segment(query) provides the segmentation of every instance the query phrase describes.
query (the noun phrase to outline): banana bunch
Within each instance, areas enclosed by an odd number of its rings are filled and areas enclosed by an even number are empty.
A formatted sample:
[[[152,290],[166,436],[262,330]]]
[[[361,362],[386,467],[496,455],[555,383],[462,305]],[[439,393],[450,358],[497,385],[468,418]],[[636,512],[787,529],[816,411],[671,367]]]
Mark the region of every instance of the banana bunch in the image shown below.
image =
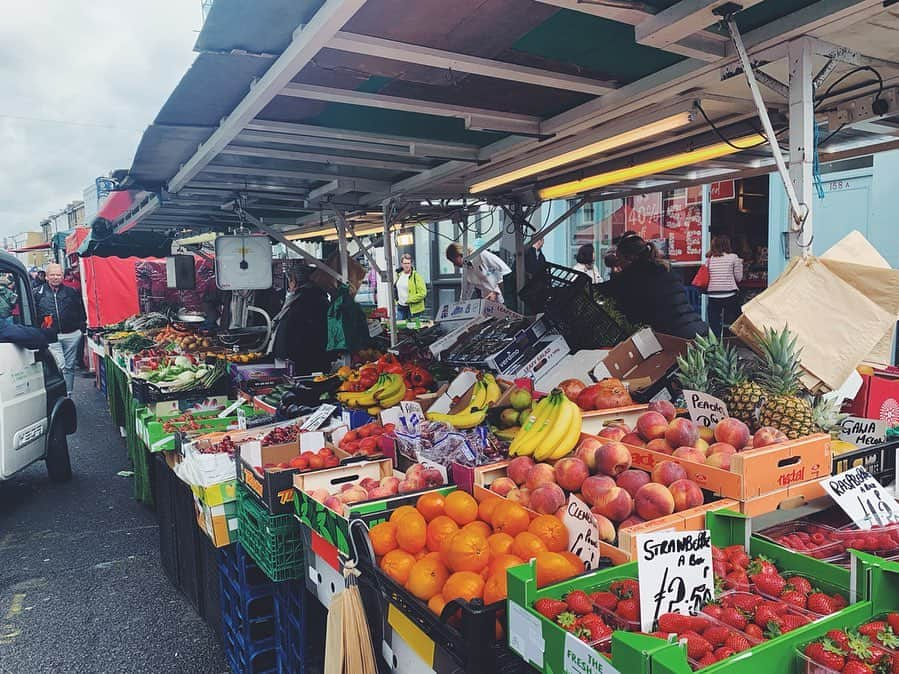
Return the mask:
[[[375,384],[364,392],[338,392],[337,397],[339,401],[351,407],[360,408],[370,408],[377,407],[383,409],[395,406],[405,397],[406,388],[402,375],[391,373],[380,374]]]
[[[509,456],[531,455],[537,461],[554,460],[562,458],[571,452],[576,446],[580,436],[582,424],[581,410],[558,389],[554,389],[550,394],[538,402],[534,407],[531,415],[516,435],[510,446]]]
[[[486,372],[482,377],[474,383],[471,399],[465,410],[454,414],[427,413],[426,417],[430,420],[449,424],[458,429],[469,429],[481,424],[485,421],[488,407],[497,403],[503,394],[493,375]]]
[[[472,408],[455,414],[426,413],[427,419],[452,425],[455,429],[469,429],[479,425],[486,420],[487,409],[476,409]]]

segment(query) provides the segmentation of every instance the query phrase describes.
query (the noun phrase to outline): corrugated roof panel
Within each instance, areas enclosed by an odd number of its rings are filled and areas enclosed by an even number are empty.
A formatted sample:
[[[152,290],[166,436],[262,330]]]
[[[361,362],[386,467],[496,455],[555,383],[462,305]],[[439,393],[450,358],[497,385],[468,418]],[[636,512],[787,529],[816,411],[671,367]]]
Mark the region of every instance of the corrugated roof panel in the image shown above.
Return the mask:
[[[135,154],[130,173],[140,186],[149,189],[155,189],[164,184],[178,169],[180,165],[187,161],[197,148],[212,132],[212,127],[194,127],[186,126],[180,127],[152,125],[145,131]]]
[[[222,51],[243,50],[253,53],[279,54],[290,44],[293,32],[298,25],[308,22],[322,4],[322,0],[221,0],[216,0],[209,13],[195,45],[196,51]]]

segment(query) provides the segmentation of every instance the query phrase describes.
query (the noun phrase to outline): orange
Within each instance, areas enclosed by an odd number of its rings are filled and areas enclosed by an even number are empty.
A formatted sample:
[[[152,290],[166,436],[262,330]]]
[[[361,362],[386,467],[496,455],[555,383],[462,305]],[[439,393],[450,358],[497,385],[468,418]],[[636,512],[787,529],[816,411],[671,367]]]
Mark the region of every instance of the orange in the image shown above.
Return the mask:
[[[425,558],[416,562],[410,570],[409,577],[405,587],[414,595],[424,601],[428,601],[434,596],[440,593],[449,576],[449,573],[443,563],[432,558]]]
[[[583,560],[574,553],[568,551],[564,551],[560,553],[563,556],[570,562],[572,566],[575,571],[575,575],[579,575],[585,571],[585,566]]]
[[[448,536],[459,530],[458,526],[452,519],[445,515],[439,515],[427,523],[427,528],[426,545],[428,550],[435,552],[439,552],[441,542]]]
[[[523,564],[525,561],[513,554],[506,553],[498,556],[492,559],[489,566],[489,575],[493,575],[499,572],[504,573],[506,569]]]
[[[485,522],[491,522],[491,516],[494,510],[502,501],[502,499],[496,496],[487,496],[478,504],[478,518]]]
[[[428,608],[434,613],[438,616],[440,616],[446,603],[446,601],[443,596],[444,595],[438,593],[432,596],[428,602]]]
[[[387,521],[374,525],[369,532],[369,536],[376,556],[380,557],[384,555],[388,552],[397,548],[396,533],[396,524]]]
[[[421,495],[416,503],[416,508],[428,522],[444,514],[445,502],[443,495],[438,492],[432,492]]]
[[[401,518],[408,514],[414,513],[418,514],[418,511],[412,506],[403,505],[396,509],[391,515],[389,519],[390,522],[395,523]]]
[[[528,531],[538,536],[544,543],[549,551],[556,552],[560,552],[567,551],[569,542],[567,527],[563,524],[561,520],[553,515],[540,515],[530,522]]]
[[[547,551],[547,547],[539,537],[532,533],[526,531],[518,534],[514,539],[511,552],[524,560],[528,560],[535,557],[538,553]]]
[[[424,549],[420,550],[412,555],[414,556],[416,560],[420,560],[424,558],[427,554],[427,550],[423,548]]]
[[[503,640],[505,633],[501,622],[497,619],[495,622],[495,640],[499,641]]]
[[[416,553],[422,551],[426,545],[427,535],[427,524],[422,516],[416,511],[401,518],[396,528],[396,540],[399,547],[411,553]]]
[[[403,586],[408,580],[411,569],[416,562],[414,556],[403,550],[398,549],[392,550],[385,554],[380,563],[380,567],[387,575]]]
[[[491,521],[495,532],[504,532],[514,537],[518,534],[527,530],[530,523],[530,517],[526,509],[518,503],[506,501],[497,506],[492,513]]]
[[[488,565],[490,558],[490,553],[486,538],[475,532],[462,530],[458,532],[449,540],[444,558],[449,568],[455,572],[464,571],[480,572]]]
[[[509,552],[513,544],[514,538],[508,534],[503,532],[490,535],[487,539],[492,556],[495,556]]]
[[[464,491],[458,490],[448,494],[445,498],[445,504],[444,509],[446,514],[452,518],[456,523],[462,526],[476,520],[478,513],[478,505],[476,500]]]
[[[575,569],[567,558],[560,553],[548,552],[542,552],[537,554],[536,559],[536,574],[538,587],[542,587],[547,585],[556,583],[575,575]]]
[[[483,595],[483,600],[485,605],[489,605],[507,598],[507,576],[505,570],[491,575],[485,584]]]
[[[479,520],[475,520],[463,526],[462,529],[468,531],[474,531],[487,539],[493,532],[491,526],[485,522]]]
[[[463,599],[470,601],[476,598],[482,598],[485,584],[484,579],[477,573],[469,571],[460,571],[450,575],[443,587],[442,595],[447,603],[455,599]]]

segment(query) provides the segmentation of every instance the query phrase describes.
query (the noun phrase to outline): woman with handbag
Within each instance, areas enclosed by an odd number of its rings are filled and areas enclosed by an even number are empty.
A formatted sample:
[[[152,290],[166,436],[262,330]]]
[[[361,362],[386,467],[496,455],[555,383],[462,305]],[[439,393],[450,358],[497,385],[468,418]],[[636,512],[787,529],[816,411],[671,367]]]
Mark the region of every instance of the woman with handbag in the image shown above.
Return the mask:
[[[739,284],[743,277],[743,263],[741,258],[731,251],[730,238],[726,235],[718,235],[713,238],[707,260],[708,278],[706,290],[708,294],[708,321],[711,331],[717,336],[721,338],[724,326],[729,326],[739,317],[740,309]]]

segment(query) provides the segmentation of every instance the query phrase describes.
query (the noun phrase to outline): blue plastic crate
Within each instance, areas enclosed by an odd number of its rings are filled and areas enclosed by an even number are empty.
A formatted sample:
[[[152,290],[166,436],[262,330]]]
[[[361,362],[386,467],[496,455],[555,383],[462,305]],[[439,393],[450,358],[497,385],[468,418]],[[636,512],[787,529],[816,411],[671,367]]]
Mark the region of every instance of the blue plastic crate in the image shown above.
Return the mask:
[[[226,658],[233,674],[278,674],[278,652],[275,639],[269,639],[256,643],[247,643],[224,623],[223,628],[223,640]]]

